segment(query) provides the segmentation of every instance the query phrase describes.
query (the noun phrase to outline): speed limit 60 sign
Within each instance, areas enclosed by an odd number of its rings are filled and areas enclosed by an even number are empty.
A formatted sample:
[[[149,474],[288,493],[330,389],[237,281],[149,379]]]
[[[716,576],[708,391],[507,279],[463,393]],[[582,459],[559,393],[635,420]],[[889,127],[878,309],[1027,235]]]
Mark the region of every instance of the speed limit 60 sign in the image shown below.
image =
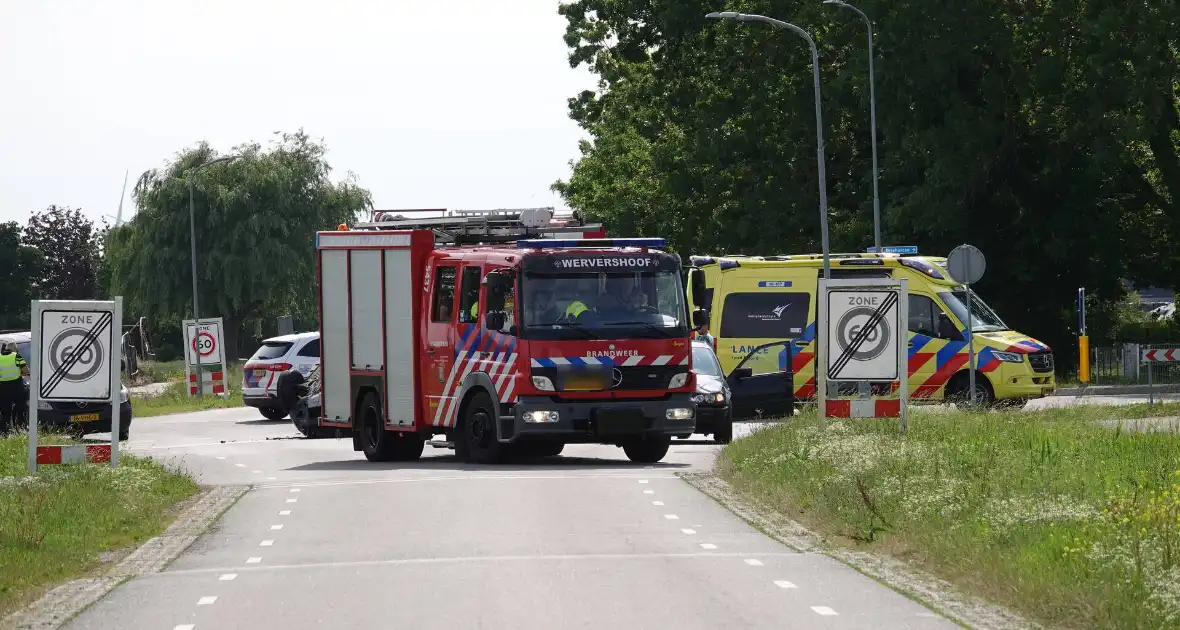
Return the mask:
[[[222,318],[208,318],[195,322],[189,319],[184,322],[186,345],[185,350],[188,365],[193,366],[200,364],[205,365],[222,364],[224,360],[224,350],[222,340]]]

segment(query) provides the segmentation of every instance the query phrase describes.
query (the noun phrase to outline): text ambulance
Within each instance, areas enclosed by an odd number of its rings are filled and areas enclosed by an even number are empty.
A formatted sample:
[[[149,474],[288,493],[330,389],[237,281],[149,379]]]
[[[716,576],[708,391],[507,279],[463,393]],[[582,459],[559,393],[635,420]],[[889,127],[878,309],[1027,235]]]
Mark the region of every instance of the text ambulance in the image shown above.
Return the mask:
[[[816,295],[823,265],[822,255],[794,255],[790,256],[693,256],[691,275],[704,277],[688,284],[691,299],[694,285],[706,287],[702,304],[708,304],[710,331],[716,340],[716,352],[727,374],[740,365],[758,374],[779,371],[793,371],[796,400],[815,397]],[[907,278],[909,295],[909,380],[911,397],[938,400],[969,395],[968,352],[966,333],[967,301],[965,289],[950,279],[944,258],[868,253],[831,255],[832,278]],[[984,402],[1003,400],[1015,402],[1050,395],[1055,389],[1054,360],[1050,347],[1011,329],[976,295],[972,295],[972,324],[976,351],[977,397]]]

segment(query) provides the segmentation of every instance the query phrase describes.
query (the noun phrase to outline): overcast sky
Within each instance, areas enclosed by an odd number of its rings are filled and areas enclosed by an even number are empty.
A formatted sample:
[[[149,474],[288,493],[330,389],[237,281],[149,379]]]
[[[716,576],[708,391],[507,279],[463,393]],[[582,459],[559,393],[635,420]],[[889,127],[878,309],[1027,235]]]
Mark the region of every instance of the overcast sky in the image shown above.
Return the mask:
[[[352,170],[373,195],[376,208],[482,208],[563,205],[548,185],[567,176],[582,132],[567,116],[566,99],[595,84],[588,70],[569,68],[557,0],[167,0],[0,0],[0,221],[26,221],[30,212],[54,204],[80,207],[94,219],[116,212],[125,171],[131,171],[123,219],[135,212],[129,189],[145,169],[162,166],[180,150],[206,139],[221,153],[246,140],[266,143],[275,131],[304,130],[328,144],[328,159],[337,178]]]

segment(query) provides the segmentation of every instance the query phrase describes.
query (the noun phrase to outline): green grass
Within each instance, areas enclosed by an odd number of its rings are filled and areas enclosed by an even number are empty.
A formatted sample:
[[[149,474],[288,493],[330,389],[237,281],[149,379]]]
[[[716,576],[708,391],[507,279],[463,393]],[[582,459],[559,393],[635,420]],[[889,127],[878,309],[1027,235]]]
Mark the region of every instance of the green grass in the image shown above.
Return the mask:
[[[1124,407],[1089,406],[1025,413],[913,412],[907,437],[900,437],[895,419],[829,422],[821,431],[813,415],[806,414],[727,446],[720,463],[720,474],[751,500],[804,523],[836,544],[895,555],[971,591],[1051,626],[1074,628],[1180,628],[1180,437],[1174,433],[1138,433],[1094,426],[1095,421],[1149,416],[1146,404]],[[1156,406],[1153,415],[1175,415],[1180,405]]]
[[[170,364],[157,364],[149,368],[165,378],[159,382],[169,382],[168,388],[162,393],[154,395],[146,395],[132,394],[131,401],[134,417],[138,418],[211,409],[237,407],[243,406],[241,386],[242,380],[242,365],[231,365],[226,375],[229,392],[228,396],[207,395],[199,399],[188,394],[185,385],[183,364],[176,361],[179,371],[166,371],[156,366]],[[145,370],[141,365],[141,373]]]
[[[145,360],[140,362],[138,371],[133,378],[129,386],[163,382],[184,381],[185,369],[183,360],[160,362]]]
[[[32,600],[50,586],[83,575],[104,565],[100,553],[124,550],[162,532],[175,516],[174,505],[198,492],[197,484],[188,477],[169,470],[154,461],[121,454],[118,470],[105,465],[43,466],[36,476],[28,476],[26,468],[27,439],[23,434],[0,439],[0,618]],[[43,443],[64,444],[70,441],[56,436],[47,436]]]

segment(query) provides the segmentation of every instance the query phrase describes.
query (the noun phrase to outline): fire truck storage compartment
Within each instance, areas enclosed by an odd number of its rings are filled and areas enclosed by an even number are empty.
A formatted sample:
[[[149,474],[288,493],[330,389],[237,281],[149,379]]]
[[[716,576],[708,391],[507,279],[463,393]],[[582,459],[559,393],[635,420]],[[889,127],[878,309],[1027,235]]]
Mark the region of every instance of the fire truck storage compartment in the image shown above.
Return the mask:
[[[411,428],[415,420],[414,322],[413,305],[420,298],[413,295],[411,233],[385,233],[376,234],[355,233],[350,235],[319,233],[323,381],[321,387],[323,417],[326,422],[348,423],[353,414],[354,380],[378,383],[384,373],[383,405],[388,426]]]

